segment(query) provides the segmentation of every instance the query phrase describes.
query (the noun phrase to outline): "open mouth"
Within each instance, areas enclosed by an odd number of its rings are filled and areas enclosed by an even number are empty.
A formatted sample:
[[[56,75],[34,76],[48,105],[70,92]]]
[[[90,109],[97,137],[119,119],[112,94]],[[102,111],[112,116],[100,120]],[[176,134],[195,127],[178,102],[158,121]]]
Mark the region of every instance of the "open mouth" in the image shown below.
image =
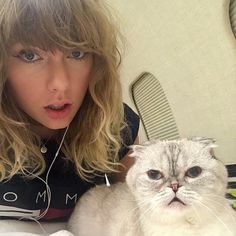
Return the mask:
[[[60,111],[68,107],[69,105],[70,104],[66,104],[62,105],[49,105],[45,108],[56,111]]]
[[[62,104],[51,104],[45,107],[46,113],[50,118],[55,119],[63,119],[67,117],[70,113],[72,109],[72,104],[66,103]]]
[[[185,203],[178,198],[176,197],[174,197],[170,202],[168,205],[171,205],[173,203],[179,203],[185,205],[187,205]]]

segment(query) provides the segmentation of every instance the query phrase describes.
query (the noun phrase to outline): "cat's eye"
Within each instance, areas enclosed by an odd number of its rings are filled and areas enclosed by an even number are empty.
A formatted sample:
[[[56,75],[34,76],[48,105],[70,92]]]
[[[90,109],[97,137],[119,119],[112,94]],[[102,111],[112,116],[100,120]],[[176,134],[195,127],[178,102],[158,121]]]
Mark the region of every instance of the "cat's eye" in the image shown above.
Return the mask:
[[[149,178],[154,180],[158,180],[162,178],[163,178],[163,176],[161,172],[157,170],[149,170],[148,169],[147,174]]]
[[[195,166],[190,168],[186,171],[185,176],[192,178],[195,178],[199,176],[202,172],[202,168],[198,166]]]

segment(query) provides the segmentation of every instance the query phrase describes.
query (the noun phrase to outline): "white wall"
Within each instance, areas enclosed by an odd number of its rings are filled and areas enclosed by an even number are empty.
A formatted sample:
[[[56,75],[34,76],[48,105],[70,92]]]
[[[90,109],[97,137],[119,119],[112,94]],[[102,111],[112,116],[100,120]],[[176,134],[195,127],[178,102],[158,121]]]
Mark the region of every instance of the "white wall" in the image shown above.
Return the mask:
[[[181,136],[206,136],[216,138],[219,146],[216,150],[216,154],[227,163],[236,162],[236,41],[231,31],[228,14],[229,0],[108,0],[109,4],[117,11],[120,18],[120,27],[127,40],[126,53],[123,58],[121,73],[125,101],[134,108],[129,92],[129,85],[142,71],[149,71],[158,78],[164,90],[172,110]],[[145,134],[141,128],[141,141],[146,139]]]

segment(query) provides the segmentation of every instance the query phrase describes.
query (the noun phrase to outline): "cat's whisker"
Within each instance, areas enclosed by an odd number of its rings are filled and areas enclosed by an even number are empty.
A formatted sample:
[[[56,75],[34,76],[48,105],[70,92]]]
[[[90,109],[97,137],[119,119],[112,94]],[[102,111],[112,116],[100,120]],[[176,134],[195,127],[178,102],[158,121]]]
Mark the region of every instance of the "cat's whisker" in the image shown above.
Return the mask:
[[[228,201],[225,199],[224,198],[225,202],[224,202],[222,203],[219,202],[211,198],[207,197],[205,197],[208,201],[212,202],[217,205],[220,206],[225,207],[225,203],[226,202]],[[227,211],[227,212],[232,220],[236,223],[236,220],[234,216],[230,210],[230,208],[225,210]]]
[[[147,215],[149,215],[150,212],[153,212],[153,208],[154,209],[156,208],[150,206],[143,212],[142,213],[139,217],[139,220],[135,223],[140,223],[144,222],[144,218],[145,219]]]
[[[160,204],[160,199],[164,198],[166,194],[165,190],[164,192],[163,190],[161,196],[159,191],[159,193],[154,196],[156,197],[152,197],[152,203],[154,204],[150,205],[150,198],[148,199],[147,200],[149,204],[148,205],[147,209],[143,212],[142,213],[142,214],[139,219],[140,219],[140,220],[142,223],[145,218],[146,218],[147,214],[149,219],[150,215],[149,213],[153,213],[156,212],[157,206],[159,202]]]
[[[123,220],[123,221],[122,225],[126,226],[127,222],[127,221],[132,220],[128,218],[131,216],[130,215],[135,216],[134,217],[136,220],[132,223],[132,227],[139,228],[140,220],[140,215],[139,210],[140,212],[140,206],[146,206],[146,203],[150,202],[149,201],[148,197],[147,199],[145,199],[140,202],[138,202],[134,199],[132,200],[130,199],[131,201],[136,203],[134,208],[130,210],[130,214],[129,216],[126,216]],[[116,236],[121,236],[124,234],[122,233],[123,227],[121,227],[119,232],[118,230]]]
[[[194,206],[191,206],[197,218],[200,223],[202,222],[202,219],[199,214],[197,210]]]
[[[220,196],[215,194],[209,193],[204,193],[204,196],[210,196],[215,198],[222,199],[227,201],[227,200],[224,196]]]
[[[146,196],[148,197],[142,200],[143,201],[138,201],[137,204],[140,208],[143,207],[145,207],[147,202],[149,206],[150,204],[150,200],[152,197],[152,202],[156,202],[161,198],[163,194],[161,195],[159,191],[159,193],[154,196],[155,197],[148,195],[150,196]]]
[[[153,212],[153,211],[155,208],[155,206],[152,207],[150,204],[150,196],[149,196],[141,201],[137,202],[137,207],[132,210],[137,212],[135,213],[138,214],[138,217],[137,217],[135,222],[133,222],[134,227],[135,226],[140,224],[146,216],[148,213]],[[153,202],[155,202],[160,198],[157,194],[154,198],[152,196]],[[145,207],[145,211],[142,211],[142,215],[140,217],[139,212],[140,208],[144,209]]]
[[[234,233],[232,232],[221,218],[217,216],[216,212],[204,204],[200,201],[198,200],[199,201],[195,201],[195,203],[199,203],[200,205],[207,209],[210,214],[216,218],[218,222],[220,222],[229,233],[233,235],[231,236],[234,236]]]

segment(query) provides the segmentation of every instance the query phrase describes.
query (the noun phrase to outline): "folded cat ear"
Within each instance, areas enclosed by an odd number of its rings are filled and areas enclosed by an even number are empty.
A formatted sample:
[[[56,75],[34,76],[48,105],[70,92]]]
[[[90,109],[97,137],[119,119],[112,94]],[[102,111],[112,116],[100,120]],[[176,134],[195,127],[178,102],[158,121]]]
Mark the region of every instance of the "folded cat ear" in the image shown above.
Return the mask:
[[[155,140],[149,140],[142,143],[143,144],[133,145],[129,146],[129,147],[133,152],[128,155],[131,157],[139,158],[145,151],[148,147],[152,145],[160,142],[161,141],[157,139]]]
[[[205,147],[212,148],[218,147],[218,145],[214,143],[217,141],[213,138],[199,137],[192,137],[188,139],[195,142],[198,142],[204,145]]]
[[[140,156],[144,151],[146,148],[146,146],[142,145],[132,145],[128,147],[133,151],[129,154],[130,157],[134,157],[136,158],[140,157]]]

